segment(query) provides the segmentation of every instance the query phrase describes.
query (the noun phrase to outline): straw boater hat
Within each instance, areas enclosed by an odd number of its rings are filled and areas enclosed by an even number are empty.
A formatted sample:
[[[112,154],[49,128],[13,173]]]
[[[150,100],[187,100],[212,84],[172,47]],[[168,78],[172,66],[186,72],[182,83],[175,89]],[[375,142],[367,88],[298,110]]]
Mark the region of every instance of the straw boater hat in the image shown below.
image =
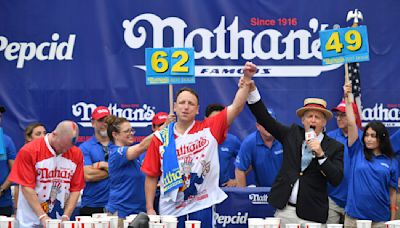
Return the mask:
[[[296,111],[296,114],[300,117],[302,117],[305,112],[311,110],[319,111],[323,113],[325,116],[327,120],[331,119],[333,115],[332,112],[326,109],[327,104],[325,100],[318,98],[308,98],[304,100],[304,106]]]

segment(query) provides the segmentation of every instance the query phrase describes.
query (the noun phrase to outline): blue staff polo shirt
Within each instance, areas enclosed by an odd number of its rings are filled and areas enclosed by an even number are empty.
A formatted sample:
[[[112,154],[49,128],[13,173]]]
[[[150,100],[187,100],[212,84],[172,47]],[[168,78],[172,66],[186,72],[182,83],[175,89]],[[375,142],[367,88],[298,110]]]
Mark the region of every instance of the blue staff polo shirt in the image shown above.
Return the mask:
[[[328,183],[328,191],[329,195],[334,202],[339,206],[343,208],[346,206],[348,187],[348,181],[350,169],[350,160],[348,156],[348,138],[343,132],[340,128],[334,130],[327,133],[328,136],[336,140],[344,145],[344,154],[343,158],[344,168],[344,177],[341,182],[337,187],[335,187]],[[359,130],[359,132],[360,137],[362,133]]]
[[[110,149],[109,168],[110,189],[109,200],[105,208],[110,212],[114,214],[117,210],[119,218],[124,218],[131,214],[137,214],[140,212],[146,212],[144,186],[145,176],[140,169],[141,167],[139,158],[132,160],[127,160],[126,154],[128,147],[120,147],[112,144]]]
[[[396,131],[391,137],[391,141],[393,149],[396,155],[397,160],[399,163],[400,164],[400,129]],[[399,169],[398,171],[400,175],[400,166],[399,167]]]
[[[109,177],[99,181],[93,182],[87,182],[83,192],[81,204],[82,207],[105,207],[108,201],[109,189]],[[95,136],[94,136],[85,142],[80,145],[80,148],[83,154],[84,158],[84,166],[90,166],[96,162],[105,161],[105,153],[103,150],[102,144],[97,140]],[[110,143],[108,146],[110,152]]]
[[[366,160],[363,150],[363,145],[360,139],[357,139],[349,149],[349,155],[351,159],[351,167],[352,171],[349,180],[349,187],[347,203],[345,209],[346,213],[350,216],[357,219],[368,219],[377,222],[381,222],[390,220],[390,199],[389,188],[391,187],[397,190],[397,185],[398,173],[397,175],[398,165],[396,159],[387,157],[386,155],[373,156],[371,161]]]
[[[0,155],[0,184],[4,183],[10,172],[10,169],[8,163],[9,160],[15,160],[16,156],[16,149],[14,144],[12,140],[8,135],[4,134],[3,135],[3,139],[6,150],[6,154]],[[8,189],[4,191],[2,196],[0,198],[0,207],[4,207],[11,206],[13,205],[11,193],[11,191],[9,187]]]
[[[282,145],[276,140],[274,140],[271,148],[269,148],[265,145],[259,132],[260,131],[255,131],[245,138],[242,144],[237,158],[235,164],[238,169],[245,171],[252,165],[258,187],[271,187],[275,180],[275,178],[279,171],[280,170],[283,158],[283,152]]]
[[[225,183],[231,179],[235,179],[235,167],[234,163],[240,149],[241,142],[237,136],[228,133],[226,138],[224,142],[222,144],[218,146],[218,150],[220,169],[220,174],[219,185],[221,186]]]

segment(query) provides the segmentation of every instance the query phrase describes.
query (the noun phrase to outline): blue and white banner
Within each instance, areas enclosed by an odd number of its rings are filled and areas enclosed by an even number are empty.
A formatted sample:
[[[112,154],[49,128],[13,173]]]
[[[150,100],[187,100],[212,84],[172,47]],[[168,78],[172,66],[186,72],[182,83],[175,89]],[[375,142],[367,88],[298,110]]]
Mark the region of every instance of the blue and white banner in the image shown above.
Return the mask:
[[[198,91],[200,98],[200,113],[197,119],[202,119],[205,107],[211,103],[230,104],[235,94],[238,80],[245,62],[252,61],[258,65],[258,72],[255,79],[265,103],[276,111],[278,120],[288,123],[299,122],[294,111],[301,106],[305,97],[321,97],[327,99],[330,109],[341,101],[344,70],[342,65],[321,65],[319,31],[328,29],[349,27],[352,22],[345,22],[347,12],[358,8],[363,14],[364,20],[358,23],[368,27],[370,61],[360,63],[363,112],[364,121],[378,120],[395,129],[400,126],[400,101],[398,93],[400,80],[397,74],[400,70],[398,58],[400,54],[398,22],[399,1],[346,1],[324,2],[312,0],[306,2],[286,0],[220,1],[189,1],[175,0],[155,1],[131,0],[109,1],[88,0],[52,1],[10,1],[2,0],[0,6],[0,103],[8,110],[3,116],[4,131],[13,138],[19,148],[23,143],[23,129],[32,121],[42,121],[51,131],[60,120],[70,119],[79,123],[82,137],[81,142],[91,135],[90,113],[98,105],[108,106],[112,113],[127,118],[136,129],[138,138],[151,132],[151,120],[156,112],[169,110],[168,99],[168,90],[167,86],[146,86],[145,67],[145,48],[193,47],[195,51],[195,66],[196,84],[187,85]],[[246,107],[244,111],[233,124],[230,131],[242,138],[255,130],[255,121]],[[328,131],[336,126],[333,120],[329,122]],[[185,85],[175,85],[174,91]]]
[[[221,203],[215,206],[214,219],[216,223],[216,227],[219,228],[229,227],[236,228],[244,228],[248,227],[247,222],[248,218],[259,218],[274,217],[275,210],[267,201],[270,188],[264,187],[250,187],[248,188],[223,188],[224,192],[228,195],[227,199]]]

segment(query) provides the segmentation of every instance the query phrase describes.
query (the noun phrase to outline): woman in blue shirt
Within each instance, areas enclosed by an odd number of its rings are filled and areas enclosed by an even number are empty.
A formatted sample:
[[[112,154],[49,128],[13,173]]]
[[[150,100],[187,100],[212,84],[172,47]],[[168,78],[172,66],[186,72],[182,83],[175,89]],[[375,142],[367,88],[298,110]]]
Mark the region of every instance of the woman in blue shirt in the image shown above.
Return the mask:
[[[390,141],[389,134],[384,125],[380,122],[371,122],[365,127],[362,138],[363,139],[359,139],[352,103],[351,85],[349,84],[344,86],[346,106],[346,113],[348,120],[348,142],[351,167],[347,203],[345,209],[346,214],[344,227],[356,227],[356,219],[373,220],[372,227],[385,227],[384,222],[395,219],[396,205],[396,194],[398,174],[397,173],[398,167]]]
[[[114,116],[109,116],[106,121],[108,125],[107,129],[107,133],[112,143],[110,150],[108,163],[110,188],[109,199],[106,207],[107,211],[118,216],[120,218],[124,218],[131,214],[136,214],[140,212],[146,212],[146,207],[144,187],[145,176],[141,171],[139,157],[149,146],[152,136],[151,134],[138,144],[131,146],[134,143],[133,136],[135,132],[127,119]]]

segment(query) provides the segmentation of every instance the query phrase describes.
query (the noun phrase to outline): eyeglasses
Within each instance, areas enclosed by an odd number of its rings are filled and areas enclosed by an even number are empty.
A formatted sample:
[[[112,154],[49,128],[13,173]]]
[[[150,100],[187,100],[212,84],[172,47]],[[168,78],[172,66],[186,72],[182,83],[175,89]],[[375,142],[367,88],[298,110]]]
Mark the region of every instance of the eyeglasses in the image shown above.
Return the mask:
[[[335,118],[340,118],[338,117],[342,118],[346,118],[346,113],[341,112],[337,112],[334,114]]]
[[[120,132],[127,134],[134,134],[137,132],[133,129],[135,128],[131,128],[123,131]]]
[[[102,145],[102,147],[104,154],[104,159],[107,163],[109,157],[109,153],[108,146],[106,146]]]

